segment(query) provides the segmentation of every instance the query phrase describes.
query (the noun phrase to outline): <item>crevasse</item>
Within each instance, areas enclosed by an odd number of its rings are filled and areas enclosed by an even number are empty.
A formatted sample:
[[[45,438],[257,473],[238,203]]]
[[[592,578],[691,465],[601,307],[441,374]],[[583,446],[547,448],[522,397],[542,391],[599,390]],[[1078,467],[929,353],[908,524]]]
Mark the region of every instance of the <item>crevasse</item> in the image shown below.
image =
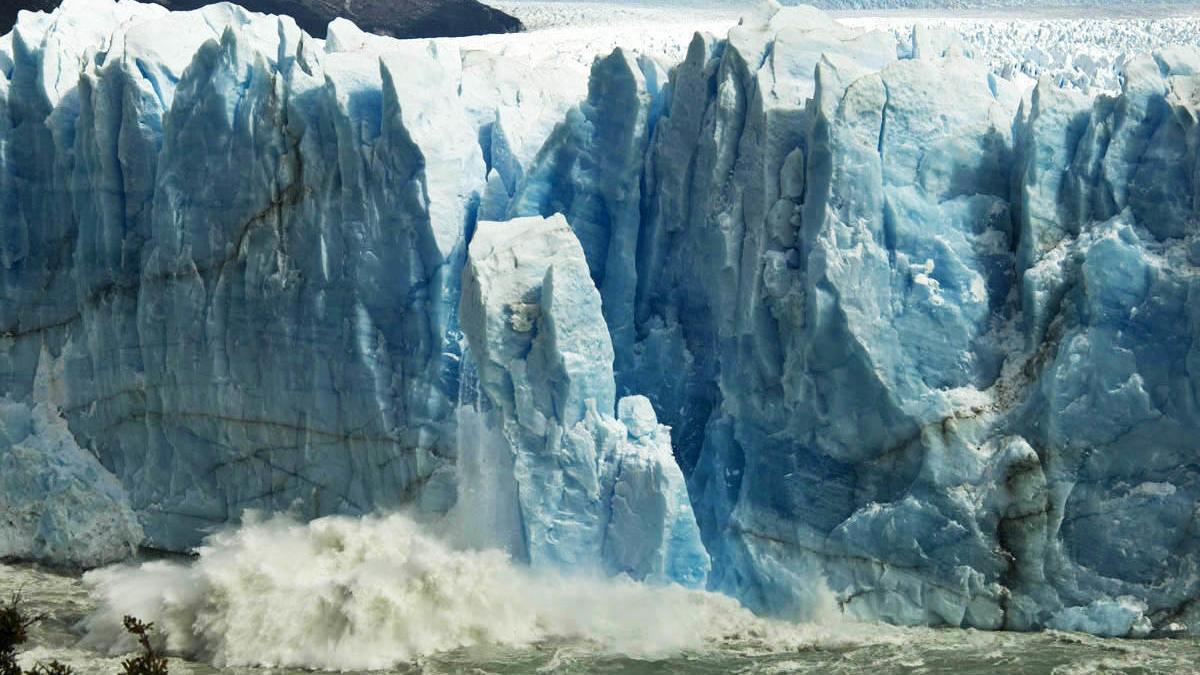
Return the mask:
[[[536,566],[578,566],[725,591],[757,611],[802,618],[831,593],[846,614],[903,623],[1023,629],[1051,626],[1120,636],[1200,628],[1197,520],[1200,346],[1198,195],[1200,51],[1179,47],[1130,60],[1119,92],[1091,97],[1044,79],[1028,92],[966,56],[951,34],[918,30],[910,43],[848,28],[809,8],[766,4],[722,39],[697,35],[683,62],[670,67],[620,50],[595,61],[584,97],[581,84],[443,41],[397,43],[335,21],[325,42],[303,34],[289,19],[251,15],[225,4],[173,15],[151,5],[71,1],[51,16],[26,14],[0,48],[0,388],[15,405],[56,406],[77,443],[117,479],[105,495],[128,501],[151,545],[184,549],[249,507],[311,516],[405,508],[462,522],[468,544],[500,547]]]

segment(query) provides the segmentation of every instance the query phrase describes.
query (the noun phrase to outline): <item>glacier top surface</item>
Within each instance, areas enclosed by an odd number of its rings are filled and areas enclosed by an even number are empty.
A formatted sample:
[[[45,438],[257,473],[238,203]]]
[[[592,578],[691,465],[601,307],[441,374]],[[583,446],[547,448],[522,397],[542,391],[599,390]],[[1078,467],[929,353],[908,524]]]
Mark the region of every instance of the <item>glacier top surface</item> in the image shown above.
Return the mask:
[[[1200,11],[1190,3],[1115,3],[1098,7],[1049,6],[1045,3],[1013,3],[1005,8],[992,3],[979,3],[971,8],[933,9],[902,2],[879,3],[887,8],[863,8],[863,3],[816,3],[835,11],[830,13],[843,23],[862,28],[887,30],[906,42],[917,24],[958,31],[972,52],[995,70],[1030,86],[1044,72],[1072,85],[1117,89],[1119,68],[1132,54],[1152,51],[1173,44],[1194,44],[1200,36]],[[682,59],[694,31],[708,32],[721,37],[758,4],[750,0],[665,2],[652,0],[502,0],[493,4],[521,19],[530,30],[527,34],[469,39],[472,44],[552,43],[548,52],[567,58],[585,58],[622,46],[676,62]]]

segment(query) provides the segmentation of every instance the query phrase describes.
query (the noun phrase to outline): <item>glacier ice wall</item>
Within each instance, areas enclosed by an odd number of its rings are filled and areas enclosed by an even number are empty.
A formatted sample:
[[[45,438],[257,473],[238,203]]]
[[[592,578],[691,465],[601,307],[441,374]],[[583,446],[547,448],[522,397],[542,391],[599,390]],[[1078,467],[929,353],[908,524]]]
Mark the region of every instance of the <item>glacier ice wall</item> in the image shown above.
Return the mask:
[[[43,353],[34,382],[34,397],[39,403],[0,398],[0,560],[34,560],[54,565],[87,568],[123,560],[133,554],[145,536],[121,483],[95,457],[79,447],[66,422],[57,411],[55,402],[61,393],[58,380],[60,362]]]
[[[896,622],[1021,629],[1051,626],[1121,635],[1199,627],[1197,513],[1198,209],[1200,52],[1180,46],[1128,61],[1120,93],[1091,97],[1044,79],[1029,91],[972,60],[950,35],[919,34],[902,46],[888,33],[852,30],[813,10],[766,4],[722,39],[699,35],[674,68],[619,50],[596,61],[586,86],[447,42],[398,42],[366,35],[342,21],[317,41],[283,20],[220,6],[178,15],[130,3],[74,3],[49,16],[29,15],[0,44],[0,228],[0,388],[14,400],[31,399],[39,362],[62,363],[60,408],[77,442],[119,479],[152,544],[180,549],[247,508],[353,514],[404,506],[457,518],[475,540],[538,564],[581,564],[658,580],[708,584],[763,612],[805,617],[831,593],[847,614]]]
[[[519,524],[514,533],[489,532],[503,542],[520,542],[513,552],[537,566],[582,569],[593,567],[639,579],[704,586],[710,560],[702,544],[682,474],[673,456],[669,429],[660,425],[649,401],[640,395],[616,399],[612,342],[602,316],[600,295],[593,284],[583,249],[566,219],[559,215],[548,219],[520,218],[505,222],[480,222],[472,240],[463,279],[461,321],[477,376],[487,434],[501,437],[498,452],[511,459],[511,470],[482,473],[477,481],[460,480],[460,491],[479,490],[510,497],[476,505],[468,513],[493,510],[514,513],[507,522]]]
[[[455,447],[449,429],[456,391],[455,292],[472,200],[469,185],[484,178],[478,138],[457,98],[458,58],[440,60],[421,45],[384,57],[330,52],[285,20],[251,17],[226,4],[183,15],[125,2],[97,14],[90,3],[73,3],[41,22],[25,20],[10,36],[12,63],[4,83],[5,128],[3,387],[16,397],[28,393],[41,344],[65,362],[65,412],[77,437],[123,480],[154,544],[179,548],[196,542],[200,529],[229,520],[246,507],[299,508],[306,513],[363,512],[412,500],[419,492],[436,505],[454,496],[443,477]]]
[[[1195,380],[1187,366],[1193,354],[1196,195],[1196,50],[1181,48],[1131,62],[1121,95],[1090,100],[1043,80],[1030,95],[948,47],[895,62],[892,50],[799,8],[764,12],[716,46],[699,39],[672,77],[673,97],[659,125],[647,169],[652,196],[644,210],[637,321],[643,362],[624,375],[629,387],[648,394],[673,428],[714,566],[714,585],[767,612],[805,613],[814,581],[828,583],[848,613],[902,622],[1016,628],[1089,625],[1061,609],[1096,605],[1086,616],[1114,616],[1144,600],[1145,613],[1107,631],[1125,635],[1146,618],[1161,628],[1192,612],[1198,550],[1188,531],[1196,510],[1195,452],[1184,439],[1196,430]],[[664,358],[690,364],[681,377],[664,377]]]
[[[144,535],[123,486],[93,456],[79,448],[65,422],[46,405],[0,401],[0,514],[0,559],[36,560],[51,564],[87,568],[123,560],[135,552]]]

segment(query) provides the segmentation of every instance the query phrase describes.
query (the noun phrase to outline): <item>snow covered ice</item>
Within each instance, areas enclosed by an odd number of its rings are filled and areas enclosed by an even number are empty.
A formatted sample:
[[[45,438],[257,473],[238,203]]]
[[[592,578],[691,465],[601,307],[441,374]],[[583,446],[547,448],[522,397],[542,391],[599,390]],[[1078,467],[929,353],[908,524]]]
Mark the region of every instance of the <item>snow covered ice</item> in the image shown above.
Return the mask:
[[[248,14],[226,4],[174,15],[153,5],[70,0],[53,15],[24,14],[0,52],[0,366],[5,415],[0,462],[29,453],[12,493],[57,513],[45,476],[95,476],[97,513],[111,514],[113,544],[102,553],[18,544],[16,554],[95,564],[139,542],[182,550],[250,508],[308,518],[408,509],[420,520],[443,522],[460,546],[500,549],[540,569],[580,568],[720,591],[763,613],[806,619],[834,603],[848,616],[901,623],[1023,629],[1045,627],[1139,636],[1180,624],[1199,632],[1200,540],[1190,534],[1200,488],[1196,461],[1200,237],[1197,233],[1200,51],[1141,42],[1156,51],[1098,65],[1086,81],[993,60],[966,37],[933,27],[864,31],[809,8],[763,4],[721,37],[699,34],[672,49],[605,43],[599,55],[538,35],[397,42],[336,21],[324,42],[301,33],[289,19]],[[52,368],[54,396],[34,385]]]

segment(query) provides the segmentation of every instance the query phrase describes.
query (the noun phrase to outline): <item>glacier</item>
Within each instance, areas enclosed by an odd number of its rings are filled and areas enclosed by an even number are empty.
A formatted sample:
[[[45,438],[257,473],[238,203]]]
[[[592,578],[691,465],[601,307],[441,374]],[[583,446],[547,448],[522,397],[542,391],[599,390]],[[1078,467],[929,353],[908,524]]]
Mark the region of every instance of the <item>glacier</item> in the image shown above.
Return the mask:
[[[34,396],[38,403],[0,398],[0,515],[0,557],[43,562],[51,565],[89,568],[123,560],[134,554],[145,536],[122,485],[94,456],[80,448],[54,402],[58,396],[57,361],[43,353],[34,382]]]
[[[493,540],[476,543],[503,547],[539,567],[584,570],[600,561],[605,571],[643,580],[704,586],[710,564],[696,525],[683,476],[673,457],[669,429],[658,424],[654,409],[644,396],[616,398],[612,344],[582,246],[564,216],[548,218],[519,218],[504,222],[480,221],[473,237],[463,278],[461,321],[474,370],[475,414],[484,416],[478,438],[500,440],[479,462],[496,457],[511,464],[500,471],[481,470],[460,480],[460,494],[488,495],[469,504],[465,517],[480,513],[507,514],[508,528],[497,523],[484,533]]]
[[[4,516],[0,523],[0,552],[6,558],[44,562],[52,565],[89,568],[123,560],[134,554],[145,536],[121,484],[92,456],[79,448],[63,420],[44,404],[33,405],[5,401],[0,403],[0,508]]]
[[[316,40],[287,20],[219,5],[181,14],[133,2],[69,0],[52,15],[24,14],[0,48],[0,379],[7,429],[0,456],[31,474],[5,490],[37,500],[57,457],[98,480],[94,497],[117,526],[106,561],[137,543],[181,551],[251,509],[309,518],[404,510],[455,523],[463,546],[499,549],[539,569],[581,568],[725,592],[757,612],[803,620],[832,602],[851,618],[1022,631],[1047,627],[1129,637],[1200,628],[1197,451],[1200,294],[1200,49],[1176,46],[1127,60],[1118,91],[1095,94],[1054,78],[1003,77],[950,33],[918,26],[906,37],[844,25],[814,9],[765,3],[722,37],[697,33],[679,64],[620,49],[598,57],[587,72],[452,40],[400,41],[369,35],[341,20]],[[25,539],[0,555],[31,555]],[[54,372],[53,396],[36,384]]]

